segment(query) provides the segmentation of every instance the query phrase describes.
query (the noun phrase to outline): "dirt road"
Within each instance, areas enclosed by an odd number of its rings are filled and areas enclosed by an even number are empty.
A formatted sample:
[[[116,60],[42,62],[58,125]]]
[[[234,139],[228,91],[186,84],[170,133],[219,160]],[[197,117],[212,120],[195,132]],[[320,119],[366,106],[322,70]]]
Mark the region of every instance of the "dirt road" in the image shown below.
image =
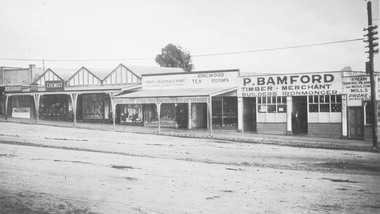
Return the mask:
[[[80,129],[9,123],[0,123],[0,213],[266,213],[318,213],[322,212],[343,213],[380,213],[380,154],[376,153],[302,148],[182,138]]]

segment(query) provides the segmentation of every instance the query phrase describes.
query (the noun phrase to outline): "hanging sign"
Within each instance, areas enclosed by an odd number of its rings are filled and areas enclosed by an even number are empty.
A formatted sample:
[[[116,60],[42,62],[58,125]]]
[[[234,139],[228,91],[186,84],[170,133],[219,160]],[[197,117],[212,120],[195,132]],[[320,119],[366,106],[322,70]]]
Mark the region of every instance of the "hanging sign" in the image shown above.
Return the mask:
[[[342,78],[341,73],[316,73],[312,74],[301,74],[281,75],[259,76],[243,77],[239,78],[238,95],[242,97],[251,97],[274,96],[297,96],[320,95],[334,95],[342,93]]]
[[[62,81],[45,81],[45,90],[48,91],[64,91],[64,82]]]

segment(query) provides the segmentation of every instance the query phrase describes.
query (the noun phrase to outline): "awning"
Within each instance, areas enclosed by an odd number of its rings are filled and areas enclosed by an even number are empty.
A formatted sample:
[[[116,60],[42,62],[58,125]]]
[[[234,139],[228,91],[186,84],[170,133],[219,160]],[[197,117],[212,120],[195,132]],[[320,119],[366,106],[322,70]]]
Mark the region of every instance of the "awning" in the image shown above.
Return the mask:
[[[206,88],[184,89],[173,89],[151,90],[144,90],[136,92],[120,95],[113,97],[114,104],[136,104],[159,103],[186,103],[190,102],[195,103],[207,103],[211,97],[217,96],[225,94],[232,93],[237,91],[236,87],[232,88]]]

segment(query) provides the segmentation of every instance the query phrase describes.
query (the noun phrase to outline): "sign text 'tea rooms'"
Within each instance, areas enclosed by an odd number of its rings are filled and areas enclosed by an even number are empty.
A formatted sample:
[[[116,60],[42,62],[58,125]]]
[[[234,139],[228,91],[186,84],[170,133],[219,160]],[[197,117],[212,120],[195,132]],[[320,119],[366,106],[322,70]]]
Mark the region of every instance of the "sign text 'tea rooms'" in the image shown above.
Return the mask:
[[[301,74],[281,75],[259,76],[245,77],[241,77],[239,81],[238,94],[243,97],[250,97],[273,96],[297,96],[320,95],[333,95],[342,93],[342,78],[340,73],[315,73],[313,74]]]

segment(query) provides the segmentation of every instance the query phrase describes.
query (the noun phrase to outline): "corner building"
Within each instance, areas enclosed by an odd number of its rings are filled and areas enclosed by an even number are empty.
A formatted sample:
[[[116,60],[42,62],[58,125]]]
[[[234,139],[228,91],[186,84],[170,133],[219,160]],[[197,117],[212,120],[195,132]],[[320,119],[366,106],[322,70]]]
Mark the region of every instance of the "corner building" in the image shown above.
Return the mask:
[[[340,71],[335,72],[322,72],[297,74],[259,75],[243,76],[239,77],[237,94],[238,98],[239,118],[239,125],[238,129],[243,132],[251,131],[262,134],[303,135],[321,137],[371,139],[374,110],[370,106],[370,84],[369,77],[365,72]]]

